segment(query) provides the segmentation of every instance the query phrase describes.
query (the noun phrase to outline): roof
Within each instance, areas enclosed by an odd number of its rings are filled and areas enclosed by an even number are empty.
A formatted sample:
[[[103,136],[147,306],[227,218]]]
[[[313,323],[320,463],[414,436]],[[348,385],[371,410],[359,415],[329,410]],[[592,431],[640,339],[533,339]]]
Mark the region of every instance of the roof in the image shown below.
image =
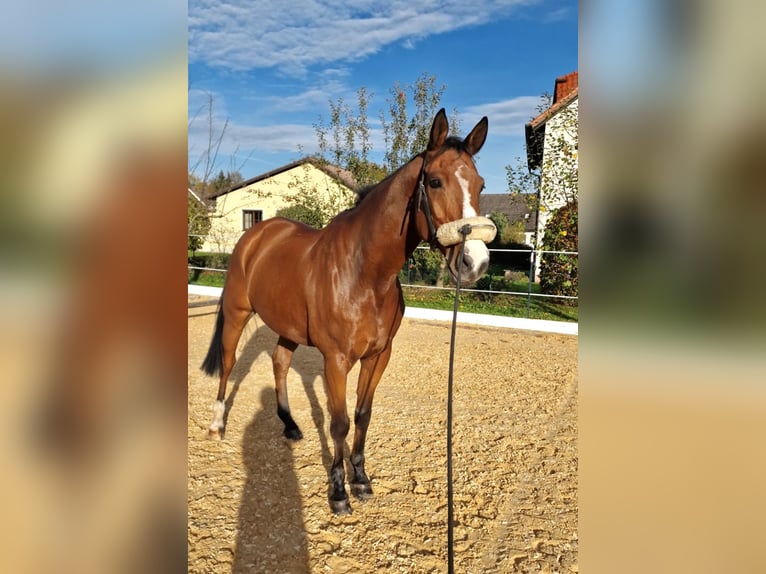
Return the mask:
[[[480,194],[480,215],[488,216],[491,213],[496,211],[504,214],[508,219],[509,223],[513,224],[519,221],[524,221],[524,232],[534,232],[536,228],[536,220],[537,214],[535,210],[530,207],[529,197],[527,195],[506,193],[490,194]]]
[[[578,71],[575,71],[563,76],[556,78],[555,83],[553,103],[554,105],[561,100],[573,92],[578,90],[578,81],[579,75]]]
[[[188,194],[192,196],[197,202],[204,205],[204,202],[200,196],[196,193],[189,187],[187,187]]]
[[[240,183],[230,188],[211,195],[210,199],[214,199],[264,180],[265,180],[292,169],[306,164],[310,164],[321,170],[353,191],[358,187],[352,173],[341,168],[314,157],[306,157],[261,174]]]
[[[199,194],[189,187],[187,187],[188,196],[194,201],[206,209],[212,209],[209,201],[202,198]]]
[[[538,115],[525,125],[525,130],[527,153],[527,163],[530,170],[537,168],[542,163],[544,135],[546,122],[560,111],[565,108],[579,96],[579,72],[575,71],[555,79],[553,102],[550,107]]]

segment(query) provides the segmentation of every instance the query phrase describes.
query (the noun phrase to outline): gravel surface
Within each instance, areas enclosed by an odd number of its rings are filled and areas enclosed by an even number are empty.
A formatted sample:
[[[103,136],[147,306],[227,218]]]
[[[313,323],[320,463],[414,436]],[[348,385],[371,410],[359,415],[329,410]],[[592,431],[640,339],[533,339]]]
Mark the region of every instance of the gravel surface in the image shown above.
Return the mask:
[[[255,317],[245,330],[228,390],[231,403],[225,436],[219,443],[205,439],[218,383],[198,370],[213,331],[216,302],[189,299],[188,550],[189,572],[337,573],[348,572],[447,572],[446,401],[450,324],[406,319],[394,341],[393,356],[376,393],[366,449],[367,469],[376,496],[363,503],[351,497],[352,515],[337,517],[330,512],[327,497],[327,472],[332,456],[322,377],[322,356],[315,348],[298,347],[288,379],[292,412],[305,437],[295,444],[282,436],[282,424],[277,417],[271,359],[277,336]],[[508,572],[578,572],[577,497],[577,337],[458,325],[455,363],[453,441],[455,537],[455,571],[463,573]],[[358,365],[348,379],[348,413],[353,413]],[[353,437],[353,423],[346,447]]]

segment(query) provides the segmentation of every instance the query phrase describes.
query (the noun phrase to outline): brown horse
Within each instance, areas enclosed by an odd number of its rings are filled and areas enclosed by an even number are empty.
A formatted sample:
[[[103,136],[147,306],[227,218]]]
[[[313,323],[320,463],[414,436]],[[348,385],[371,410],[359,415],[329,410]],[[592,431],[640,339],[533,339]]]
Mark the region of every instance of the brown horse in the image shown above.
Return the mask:
[[[364,447],[375,389],[389,361],[393,341],[405,309],[397,274],[423,239],[438,247],[446,256],[451,275],[460,273],[463,281],[474,282],[488,267],[489,254],[483,239],[468,237],[460,260],[459,238],[445,239],[441,227],[466,218],[475,222],[478,218],[479,195],[484,185],[472,158],[481,148],[487,136],[488,120],[484,116],[464,140],[448,136],[448,123],[443,108],[434,118],[427,149],[367,192],[355,207],[338,215],[321,231],[284,218],[269,219],[252,227],[240,238],[231,256],[213,338],[202,368],[208,375],[220,374],[220,383],[209,436],[217,439],[223,429],[227,380],[235,362],[235,349],[247,320],[255,313],[280,336],[273,355],[278,415],[285,425],[284,436],[298,441],[303,436],[291,415],[287,397],[286,378],[293,353],[299,344],[314,346],[323,354],[331,436],[334,443],[334,457],[330,473],[329,503],[335,514],[350,513],[343,462],[344,442],[350,427],[346,401],[346,377],[357,361],[361,362],[354,419],[355,431],[350,460],[354,475],[350,481],[352,493],[362,500],[372,495],[371,483],[364,469]]]

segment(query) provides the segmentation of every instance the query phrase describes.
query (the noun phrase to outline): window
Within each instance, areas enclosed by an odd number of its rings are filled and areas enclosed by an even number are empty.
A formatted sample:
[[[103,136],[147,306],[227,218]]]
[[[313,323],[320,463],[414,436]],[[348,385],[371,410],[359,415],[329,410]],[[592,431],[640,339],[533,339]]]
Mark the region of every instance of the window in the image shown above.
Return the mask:
[[[257,223],[263,221],[263,214],[262,210],[242,210],[243,218],[243,231],[248,229]]]

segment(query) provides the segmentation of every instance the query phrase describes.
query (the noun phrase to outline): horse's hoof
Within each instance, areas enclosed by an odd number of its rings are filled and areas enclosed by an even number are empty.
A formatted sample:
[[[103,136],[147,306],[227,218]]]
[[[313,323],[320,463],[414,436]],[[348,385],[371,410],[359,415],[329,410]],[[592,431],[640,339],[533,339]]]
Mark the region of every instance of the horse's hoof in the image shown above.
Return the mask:
[[[291,440],[297,441],[302,439],[303,437],[302,433],[299,428],[295,427],[296,428],[288,429],[286,428],[283,433],[285,437]]]
[[[210,440],[216,441],[220,441],[222,437],[220,431],[218,430],[209,429],[207,435],[207,439]]]
[[[352,494],[359,500],[367,500],[373,497],[373,491],[369,482],[365,483],[355,483],[351,482],[350,486]]]
[[[348,498],[346,498],[339,500],[333,500],[332,497],[329,501],[332,512],[336,515],[349,515],[352,513]]]

